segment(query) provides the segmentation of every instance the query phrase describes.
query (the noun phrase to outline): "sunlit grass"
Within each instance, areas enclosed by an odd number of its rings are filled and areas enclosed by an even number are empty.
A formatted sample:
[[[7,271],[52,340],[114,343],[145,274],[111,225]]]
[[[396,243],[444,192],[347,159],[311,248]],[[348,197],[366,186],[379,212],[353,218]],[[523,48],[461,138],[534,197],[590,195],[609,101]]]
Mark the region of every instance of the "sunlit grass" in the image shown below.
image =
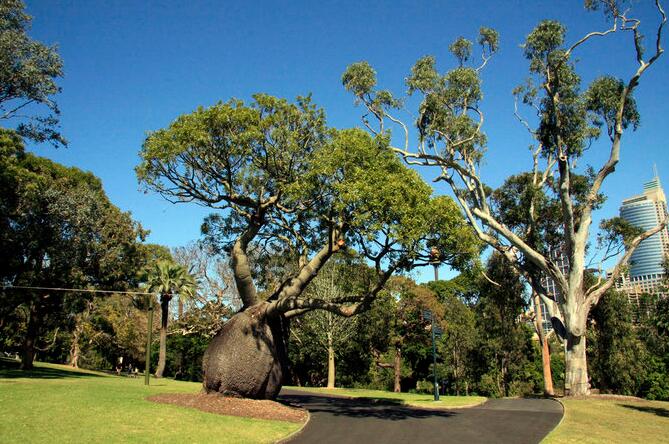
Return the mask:
[[[429,394],[399,393],[377,390],[357,389],[337,388],[333,389],[304,387],[291,387],[285,388],[311,392],[359,398],[398,401],[403,404],[426,408],[445,408],[468,407],[480,404],[485,402],[486,398],[478,396],[440,396],[440,401],[434,401],[433,395]]]
[[[145,386],[143,378],[120,377],[81,370],[77,371],[65,366],[37,363],[34,371],[25,373],[5,361],[0,363],[0,443],[116,443],[266,443],[273,442],[297,430],[301,425],[292,423],[225,416],[202,412],[198,410],[146,401],[147,396],[162,393],[199,393],[202,384],[152,378],[150,387]]]
[[[584,400],[566,399],[562,401],[565,406],[565,415],[562,423],[541,442],[547,444],[579,443],[669,443],[669,402],[651,401],[590,399]]]

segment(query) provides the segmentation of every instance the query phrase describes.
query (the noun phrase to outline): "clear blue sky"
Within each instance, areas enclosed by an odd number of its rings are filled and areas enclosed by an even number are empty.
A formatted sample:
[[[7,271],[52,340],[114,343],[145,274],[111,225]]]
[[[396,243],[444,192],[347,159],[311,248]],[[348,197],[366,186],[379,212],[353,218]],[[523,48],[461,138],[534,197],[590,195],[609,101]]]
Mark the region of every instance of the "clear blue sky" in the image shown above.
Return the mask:
[[[159,196],[140,192],[133,170],[146,132],[167,126],[176,116],[232,97],[247,99],[257,91],[289,98],[309,93],[327,112],[330,125],[337,127],[358,126],[361,113],[341,85],[340,77],[347,64],[367,59],[377,71],[380,85],[401,93],[404,89],[403,80],[416,59],[427,54],[435,55],[442,69],[454,66],[446,48],[459,35],[474,39],[480,26],[494,27],[501,33],[501,51],[490,63],[483,76],[485,130],[489,138],[489,152],[482,173],[490,186],[498,186],[506,176],[530,168],[529,137],[513,116],[512,89],[526,77],[527,65],[519,45],[541,18],[558,19],[567,25],[571,42],[590,30],[607,28],[601,14],[584,12],[580,0],[480,1],[282,1],[168,1],[26,0],[28,11],[34,18],[31,36],[48,44],[57,44],[64,62],[65,78],[60,81],[63,91],[58,98],[62,113],[62,131],[71,143],[68,148],[55,150],[49,146],[31,147],[35,153],[90,171],[100,177],[111,200],[152,231],[148,241],[175,247],[199,237],[200,223],[209,210],[193,205],[170,205]],[[666,55],[644,78],[636,94],[643,124],[636,133],[628,132],[623,139],[622,162],[603,188],[609,199],[597,217],[610,217],[616,214],[622,199],[642,191],[642,183],[652,177],[653,162],[669,186],[669,158],[666,154],[669,63]],[[634,68],[632,53],[619,51],[630,36],[598,41],[577,53],[585,81],[605,72],[627,77]],[[644,26],[659,22],[649,0],[633,5]],[[607,147],[593,146],[582,163],[600,165]]]

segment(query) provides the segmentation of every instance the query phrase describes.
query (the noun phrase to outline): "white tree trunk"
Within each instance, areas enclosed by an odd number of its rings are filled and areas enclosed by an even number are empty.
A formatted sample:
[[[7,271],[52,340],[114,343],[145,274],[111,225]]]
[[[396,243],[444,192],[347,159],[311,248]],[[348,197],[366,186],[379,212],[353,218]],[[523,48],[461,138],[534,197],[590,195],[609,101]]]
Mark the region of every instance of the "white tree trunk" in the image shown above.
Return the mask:
[[[565,395],[570,396],[587,396],[590,392],[589,387],[586,354],[586,339],[585,335],[581,336],[576,336],[568,333],[567,344],[565,352]]]
[[[328,331],[328,370],[327,389],[335,389],[335,354],[334,350],[332,333]]]

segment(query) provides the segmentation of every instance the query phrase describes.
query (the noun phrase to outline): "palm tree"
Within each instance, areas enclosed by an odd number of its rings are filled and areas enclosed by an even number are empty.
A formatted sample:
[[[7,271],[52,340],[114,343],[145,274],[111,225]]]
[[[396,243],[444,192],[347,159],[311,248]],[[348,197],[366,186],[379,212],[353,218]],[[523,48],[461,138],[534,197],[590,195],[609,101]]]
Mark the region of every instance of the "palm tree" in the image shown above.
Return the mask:
[[[169,313],[169,303],[174,296],[181,298],[185,298],[192,297],[195,293],[197,286],[196,280],[189,274],[185,268],[170,261],[165,260],[161,260],[154,263],[148,272],[148,277],[147,282],[149,287],[149,291],[159,293],[160,297],[161,313],[160,341],[159,358],[158,365],[155,375],[158,378],[162,377],[165,368],[166,358],[166,347],[167,329]]]

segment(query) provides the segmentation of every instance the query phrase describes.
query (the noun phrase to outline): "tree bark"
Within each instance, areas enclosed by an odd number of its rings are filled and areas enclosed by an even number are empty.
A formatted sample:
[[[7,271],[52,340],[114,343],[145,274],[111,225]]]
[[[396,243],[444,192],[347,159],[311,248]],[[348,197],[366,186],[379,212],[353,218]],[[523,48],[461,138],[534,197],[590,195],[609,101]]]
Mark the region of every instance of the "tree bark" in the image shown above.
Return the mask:
[[[400,347],[396,347],[395,351],[394,364],[394,387],[393,391],[396,393],[401,393],[401,363],[402,355]]]
[[[550,351],[548,341],[545,335],[543,335],[543,339],[540,337],[542,348],[542,365],[544,380],[544,392],[546,396],[554,396],[554,390],[552,378],[551,364]]]
[[[335,389],[335,355],[334,350],[332,333],[328,331],[327,335],[328,351],[328,368],[327,389]]]
[[[565,356],[565,395],[570,396],[585,396],[589,394],[589,388],[586,355],[586,336],[576,336],[569,333],[568,335]]]
[[[70,350],[70,357],[69,362],[72,367],[78,368],[78,362],[80,354],[80,348],[79,344],[80,336],[80,327],[77,323],[73,332],[72,342]]]
[[[536,317],[535,318],[535,326],[542,349],[542,366],[544,382],[544,394],[548,396],[554,396],[554,392],[550,362],[550,352],[546,335],[544,334],[543,327],[543,322],[540,297],[537,292],[533,292],[534,305]]]
[[[203,357],[203,387],[206,393],[218,393],[223,395],[259,399],[274,399],[280,391],[284,376],[288,374],[288,360],[286,346],[286,320],[279,316],[266,316],[267,302],[262,302],[234,315],[222,328],[209,345]]]
[[[167,330],[169,311],[169,303],[172,297],[168,295],[161,295],[161,320],[160,335],[159,358],[155,376],[157,378],[162,378],[166,364],[166,348]]]
[[[32,302],[30,306],[29,313],[28,322],[24,339],[22,346],[21,369],[24,370],[31,370],[33,367],[33,362],[35,358],[35,344],[39,331],[40,315],[37,303]]]
[[[456,396],[460,396],[459,374],[459,361],[457,358],[457,353],[455,349],[453,351],[453,377],[455,385],[456,392]]]

